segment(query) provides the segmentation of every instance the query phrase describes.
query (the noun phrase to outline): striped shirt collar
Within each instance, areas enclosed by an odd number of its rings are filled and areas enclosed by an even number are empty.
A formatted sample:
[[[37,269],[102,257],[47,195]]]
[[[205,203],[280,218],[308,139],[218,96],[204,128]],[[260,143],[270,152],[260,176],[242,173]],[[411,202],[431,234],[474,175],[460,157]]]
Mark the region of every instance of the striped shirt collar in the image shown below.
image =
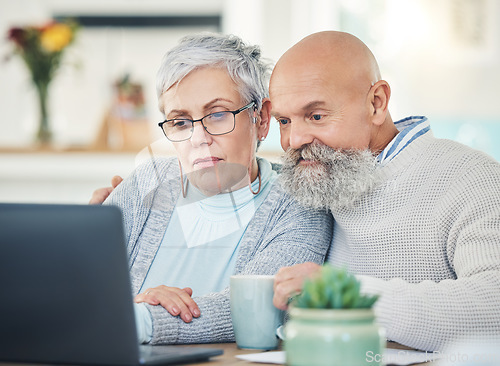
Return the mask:
[[[427,117],[421,116],[412,116],[399,120],[394,123],[399,132],[380,154],[378,155],[377,160],[380,165],[385,165],[393,159],[408,145],[417,138],[428,132],[431,129]]]

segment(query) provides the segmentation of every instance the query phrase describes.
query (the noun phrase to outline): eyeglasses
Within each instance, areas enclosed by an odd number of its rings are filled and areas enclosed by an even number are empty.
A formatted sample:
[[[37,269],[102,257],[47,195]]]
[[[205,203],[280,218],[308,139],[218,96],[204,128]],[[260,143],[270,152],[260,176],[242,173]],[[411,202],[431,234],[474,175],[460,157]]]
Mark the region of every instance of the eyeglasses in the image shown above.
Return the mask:
[[[194,122],[200,122],[208,134],[213,135],[222,135],[227,134],[233,131],[235,127],[235,116],[241,112],[254,106],[257,104],[253,101],[238,110],[232,111],[222,111],[209,114],[200,119],[195,120],[187,119],[176,119],[166,120],[158,124],[169,141],[175,142],[179,142],[187,140],[191,138],[194,130]]]

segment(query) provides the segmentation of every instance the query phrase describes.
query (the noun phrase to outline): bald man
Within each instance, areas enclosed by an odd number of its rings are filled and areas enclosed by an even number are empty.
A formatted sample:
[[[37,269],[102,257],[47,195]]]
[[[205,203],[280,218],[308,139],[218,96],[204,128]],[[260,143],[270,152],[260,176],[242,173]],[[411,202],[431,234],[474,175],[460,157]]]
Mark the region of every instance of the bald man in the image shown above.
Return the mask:
[[[345,265],[359,277],[364,292],[381,294],[375,308],[377,317],[390,339],[415,348],[432,351],[440,350],[461,338],[476,339],[480,336],[499,340],[500,330],[500,164],[486,155],[455,142],[434,138],[426,117],[410,117],[394,122],[389,112],[390,86],[381,77],[375,58],[367,47],[354,36],[339,32],[320,32],[305,38],[284,54],[277,63],[270,82],[270,94],[273,115],[280,124],[282,148],[286,151],[281,176],[284,187],[304,205],[331,210],[335,221],[332,245],[327,260],[334,265]],[[275,306],[285,309],[289,297],[300,291],[303,280],[317,270],[318,265],[307,263],[282,269],[275,279]]]

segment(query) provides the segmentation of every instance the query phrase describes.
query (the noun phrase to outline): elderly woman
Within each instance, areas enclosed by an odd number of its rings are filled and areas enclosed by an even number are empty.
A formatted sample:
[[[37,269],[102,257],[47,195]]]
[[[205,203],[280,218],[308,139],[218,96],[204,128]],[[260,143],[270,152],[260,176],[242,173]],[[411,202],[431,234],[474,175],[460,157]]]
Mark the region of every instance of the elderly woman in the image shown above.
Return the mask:
[[[260,58],[260,48],[246,45],[236,36],[203,34],[187,37],[165,55],[157,77],[157,92],[160,109],[165,118],[159,125],[176,150],[177,157],[152,159],[141,166],[112,192],[104,204],[120,206],[124,216],[133,290],[135,294],[137,324],[140,341],[147,344],[225,342],[234,340],[229,305],[229,276],[233,274],[274,274],[282,267],[308,261],[322,263],[331,239],[331,215],[301,207],[283,191],[269,162],[256,156],[257,145],[267,136],[270,120],[270,103],[267,97],[270,68]]]

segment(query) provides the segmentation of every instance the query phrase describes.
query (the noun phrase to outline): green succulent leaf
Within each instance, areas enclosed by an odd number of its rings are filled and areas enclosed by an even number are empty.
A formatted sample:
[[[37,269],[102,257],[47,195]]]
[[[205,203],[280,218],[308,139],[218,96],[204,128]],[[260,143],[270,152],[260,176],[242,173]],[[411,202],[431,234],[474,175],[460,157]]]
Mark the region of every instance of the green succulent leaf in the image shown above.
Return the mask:
[[[355,276],[348,272],[346,268],[338,268],[325,264],[321,269],[318,275],[306,280],[304,283],[301,294],[296,297],[292,303],[295,307],[304,308],[329,309],[352,309],[371,308],[377,300],[379,296],[372,296],[362,295],[360,292],[361,285]]]

